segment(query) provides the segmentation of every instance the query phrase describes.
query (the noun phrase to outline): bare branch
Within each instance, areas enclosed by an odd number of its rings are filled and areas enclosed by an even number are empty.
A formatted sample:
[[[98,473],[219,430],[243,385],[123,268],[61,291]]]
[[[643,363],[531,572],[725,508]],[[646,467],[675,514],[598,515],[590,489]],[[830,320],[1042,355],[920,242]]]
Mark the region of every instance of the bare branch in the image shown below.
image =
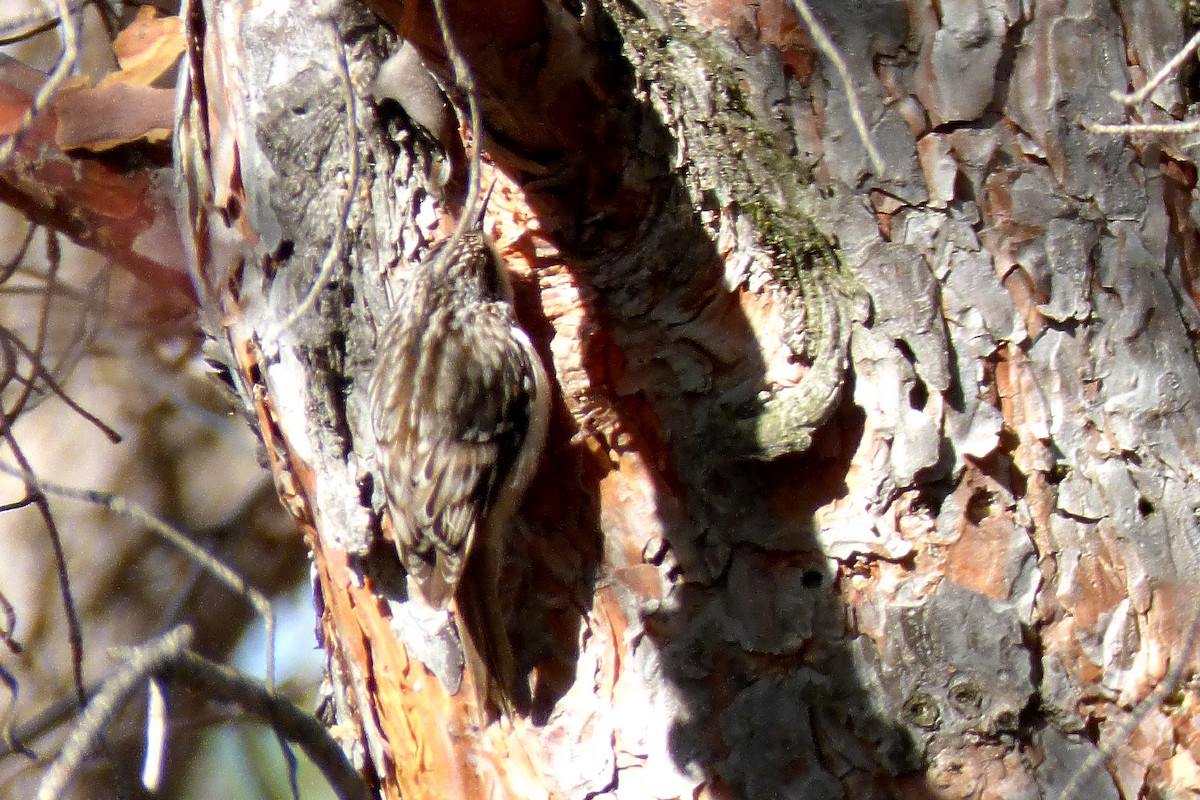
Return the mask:
[[[29,221],[21,243],[13,255],[0,269],[0,284],[6,283],[12,276],[24,261],[34,236],[39,226]]]
[[[1131,108],[1141,105],[1166,80],[1173,75],[1177,74],[1182,65],[1200,48],[1200,32],[1198,32],[1160,68],[1142,88],[1130,93],[1122,93],[1115,90],[1109,93],[1113,99]],[[1103,135],[1135,135],[1139,134],[1154,135],[1190,134],[1200,132],[1200,118],[1186,118],[1182,120],[1166,123],[1121,123],[1115,124],[1097,123],[1081,119],[1082,126],[1091,133]]]
[[[25,742],[34,742],[51,730],[67,722],[82,706],[77,696],[72,695],[62,698],[24,722],[12,727],[12,740],[0,740],[0,758],[17,752],[30,753],[26,748]],[[85,688],[85,696],[90,697],[94,694],[96,686]]]
[[[63,794],[75,772],[85,758],[95,747],[112,719],[142,682],[184,651],[192,637],[192,630],[186,626],[181,626],[141,647],[132,649],[125,665],[113,674],[87,704],[76,728],[71,732],[62,750],[46,772],[37,792],[36,800],[58,800]]]
[[[1156,135],[1183,134],[1200,132],[1200,118],[1192,118],[1169,123],[1134,123],[1108,124],[1083,122],[1083,126],[1090,132],[1098,134],[1113,135],[1147,134]]]
[[[269,600],[264,594],[248,584],[241,576],[193,541],[185,534],[138,505],[118,495],[94,490],[79,489],[41,480],[31,473],[23,472],[9,465],[0,463],[0,471],[23,478],[35,496],[41,493],[67,498],[100,506],[114,513],[136,522],[176,547],[219,581],[246,600],[263,620],[266,630],[266,656],[265,679],[268,687],[274,691],[274,657],[275,625],[274,610]]]
[[[0,725],[0,739],[6,747],[9,753],[18,753],[32,759],[36,759],[36,755],[26,747],[21,738],[14,730],[13,724],[19,690],[19,683],[15,676],[5,668],[0,667],[0,682],[3,682],[9,691],[9,700]]]
[[[236,704],[242,711],[271,726],[289,740],[298,744],[308,757],[321,771],[340,800],[369,800],[372,796],[360,775],[350,763],[335,740],[314,716],[303,711],[290,701],[269,691],[259,683],[231,668],[211,662],[189,651],[182,651],[158,672],[164,678],[191,687],[207,698]]]
[[[28,357],[32,369],[36,372],[38,365],[42,365],[53,297],[52,292],[46,292],[42,297],[42,305],[38,318],[35,343]],[[47,276],[48,287],[52,287],[56,282],[58,271],[61,265],[61,249],[56,235],[48,233],[46,243],[48,265]],[[11,426],[17,417],[27,406],[36,383],[31,373],[30,379],[22,381],[22,388],[10,411],[5,412],[4,419],[5,426]],[[6,380],[0,387],[8,385]]]

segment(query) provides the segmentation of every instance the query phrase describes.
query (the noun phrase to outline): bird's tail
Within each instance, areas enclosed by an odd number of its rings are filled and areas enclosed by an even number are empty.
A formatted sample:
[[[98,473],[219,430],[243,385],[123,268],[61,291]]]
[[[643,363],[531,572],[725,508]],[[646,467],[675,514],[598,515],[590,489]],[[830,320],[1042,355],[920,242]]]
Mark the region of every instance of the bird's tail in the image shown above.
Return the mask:
[[[458,625],[466,663],[476,695],[476,704],[486,718],[494,719],[496,715],[512,718],[516,709],[516,664],[500,605],[497,588],[498,566],[488,563],[494,560],[481,548],[469,561],[456,595]]]

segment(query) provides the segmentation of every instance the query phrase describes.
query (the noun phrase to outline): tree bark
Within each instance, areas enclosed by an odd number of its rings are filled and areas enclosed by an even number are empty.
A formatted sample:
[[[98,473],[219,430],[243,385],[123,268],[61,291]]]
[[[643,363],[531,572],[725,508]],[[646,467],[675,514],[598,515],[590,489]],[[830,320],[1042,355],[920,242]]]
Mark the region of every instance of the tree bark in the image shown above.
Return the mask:
[[[485,725],[464,690],[456,638],[415,612],[380,524],[382,501],[364,403],[377,332],[388,317],[386,282],[446,234],[462,187],[440,190],[430,176],[430,149],[392,108],[364,92],[394,41],[367,12],[296,7],[283,16],[244,3],[206,1],[187,11],[191,43],[177,158],[188,188],[182,211],[208,321],[269,451],[279,490],[312,549],[338,736],[386,797],[960,797],[1139,796],[1200,788],[1190,690],[1132,712],[1185,661],[1195,622],[1197,405],[1194,165],[1175,145],[1089,134],[1082,123],[1123,121],[1128,110],[1109,95],[1141,85],[1185,40],[1185,20],[1168,2],[814,2],[843,58],[885,169],[876,175],[854,130],[848,92],[788,3],[621,2],[453,3],[450,17],[483,95],[491,228],[516,277],[518,312],[554,377],[558,398],[549,446],[509,549],[502,597],[532,707],[514,720]],[[431,9],[375,0],[375,12],[448,76]],[[1169,80],[1140,113],[1158,120],[1183,111],[1189,84]],[[330,251],[339,259],[315,309],[284,326]],[[1086,759],[1115,743],[1104,770],[1083,771]]]

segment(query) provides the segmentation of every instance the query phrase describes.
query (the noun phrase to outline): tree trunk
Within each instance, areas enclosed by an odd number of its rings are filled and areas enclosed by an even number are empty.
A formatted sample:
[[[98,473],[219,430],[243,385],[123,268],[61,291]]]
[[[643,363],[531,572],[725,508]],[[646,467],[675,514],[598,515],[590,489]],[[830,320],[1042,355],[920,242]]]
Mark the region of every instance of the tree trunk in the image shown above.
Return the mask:
[[[205,0],[188,11],[191,65],[177,146],[188,189],[183,210],[208,320],[269,452],[281,496],[303,526],[312,553],[339,737],[387,798],[1054,797],[1063,792],[1128,798],[1200,788],[1191,691],[1133,710],[1184,663],[1195,619],[1197,404],[1195,167],[1176,146],[1088,133],[1082,123],[1124,121],[1127,110],[1109,94],[1139,86],[1184,43],[1185,19],[1167,2],[817,2],[814,8],[842,55],[884,170],[873,169],[852,122],[853,99],[789,3],[683,3],[676,0],[452,2],[449,17],[483,96],[490,228],[515,276],[518,311],[557,386],[551,440],[508,550],[501,597],[531,706],[513,719],[486,724],[466,690],[457,638],[416,612],[381,524],[382,497],[364,402],[378,331],[389,317],[386,283],[444,237],[461,202],[461,180],[438,189],[430,146],[391,105],[365,92],[394,40],[367,12],[296,6],[283,16],[243,2]],[[373,9],[447,81],[444,51],[431,8],[376,0]],[[1182,111],[1190,85],[1168,80],[1139,112],[1154,121]],[[315,308],[284,325],[330,254],[337,260]],[[1084,768],[1103,747],[1108,770]]]

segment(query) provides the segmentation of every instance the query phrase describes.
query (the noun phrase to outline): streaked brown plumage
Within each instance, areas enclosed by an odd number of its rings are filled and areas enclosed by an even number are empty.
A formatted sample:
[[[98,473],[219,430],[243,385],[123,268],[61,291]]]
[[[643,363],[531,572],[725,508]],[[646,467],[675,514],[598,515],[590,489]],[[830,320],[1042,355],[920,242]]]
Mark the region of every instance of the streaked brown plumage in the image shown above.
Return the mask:
[[[404,277],[392,314],[379,339],[376,365],[369,384],[371,417],[391,522],[401,560],[423,598],[436,608],[444,608],[457,594],[459,611],[487,666],[487,683],[499,679],[504,694],[512,690],[513,661],[496,598],[504,535],[539,460],[548,422],[548,381],[536,352],[515,319],[504,266],[476,222],[467,231],[442,243],[430,257]]]

